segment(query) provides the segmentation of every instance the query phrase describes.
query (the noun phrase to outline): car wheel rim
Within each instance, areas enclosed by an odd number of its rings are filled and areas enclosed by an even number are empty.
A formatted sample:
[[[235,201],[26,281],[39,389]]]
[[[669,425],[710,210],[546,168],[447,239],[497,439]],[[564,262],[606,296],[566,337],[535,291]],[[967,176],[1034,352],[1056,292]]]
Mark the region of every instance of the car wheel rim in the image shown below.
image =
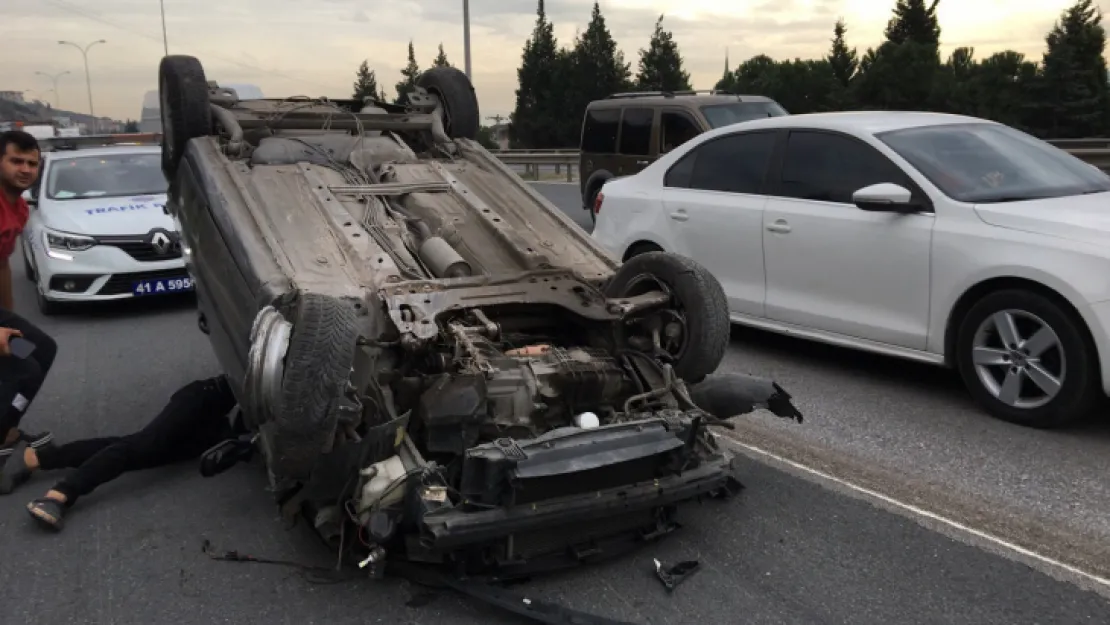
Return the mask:
[[[688,326],[686,313],[670,287],[663,281],[650,274],[641,274],[631,279],[624,290],[623,297],[632,297],[656,290],[666,293],[669,300],[669,306],[664,309],[658,309],[629,320],[639,330],[640,338],[650,340],[649,350],[655,347],[656,339],[660,348],[672,361],[677,361],[684,356],[687,348]]]
[[[1026,311],[1010,309],[996,312],[979,325],[972,343],[972,359],[978,378],[988,392],[1005,405],[1020,409],[1034,409],[1049,403],[1059,394],[1064,382],[1066,371],[1066,358],[1061,340],[1051,326],[1042,319]]]

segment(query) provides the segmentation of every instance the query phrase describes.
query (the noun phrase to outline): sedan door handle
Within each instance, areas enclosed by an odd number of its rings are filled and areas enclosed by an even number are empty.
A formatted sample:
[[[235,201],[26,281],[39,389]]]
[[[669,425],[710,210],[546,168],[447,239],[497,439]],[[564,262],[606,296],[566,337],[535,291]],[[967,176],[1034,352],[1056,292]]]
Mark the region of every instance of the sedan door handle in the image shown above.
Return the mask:
[[[688,220],[688,216],[684,209],[679,209],[670,214],[671,218],[676,221],[684,221]]]
[[[779,219],[772,223],[767,225],[766,228],[769,231],[777,233],[787,233],[791,232],[791,228],[785,220]]]

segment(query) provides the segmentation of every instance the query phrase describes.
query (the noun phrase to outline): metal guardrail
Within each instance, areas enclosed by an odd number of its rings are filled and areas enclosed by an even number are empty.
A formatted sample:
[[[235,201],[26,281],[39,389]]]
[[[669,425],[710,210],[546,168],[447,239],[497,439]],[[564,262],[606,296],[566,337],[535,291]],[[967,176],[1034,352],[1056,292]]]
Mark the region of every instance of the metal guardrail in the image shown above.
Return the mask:
[[[560,174],[562,167],[566,167],[566,182],[573,182],[579,159],[579,150],[573,149],[509,149],[490,151],[507,165],[525,165],[525,173],[539,179],[539,170],[544,167],[555,167],[555,174]],[[1110,138],[1083,138],[1079,139],[1048,139],[1047,142],[1105,171],[1110,172]]]

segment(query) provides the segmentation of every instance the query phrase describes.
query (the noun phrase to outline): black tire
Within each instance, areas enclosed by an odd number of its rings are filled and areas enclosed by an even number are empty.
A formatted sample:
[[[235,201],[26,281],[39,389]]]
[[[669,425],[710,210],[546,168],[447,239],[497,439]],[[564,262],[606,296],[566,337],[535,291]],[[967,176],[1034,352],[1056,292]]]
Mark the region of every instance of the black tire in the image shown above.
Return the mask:
[[[51,316],[61,313],[63,305],[59,302],[48,300],[36,286],[36,301],[37,307],[40,313],[45,316]]]
[[[727,300],[721,284],[704,266],[689,258],[665,252],[655,251],[637,255],[623,264],[605,287],[608,297],[625,297],[649,290],[652,279],[659,282],[672,292],[677,306],[684,315],[686,328],[682,350],[673,364],[676,375],[689,383],[697,383],[718,368],[729,342],[731,327]]]
[[[434,67],[422,73],[417,79],[417,84],[438,97],[446,110],[445,131],[449,137],[455,138],[476,139],[480,125],[480,114],[478,102],[472,83],[465,73],[453,67]]]
[[[291,317],[292,329],[285,361],[282,388],[282,406],[273,417],[272,430],[274,455],[270,469],[279,477],[297,480],[309,480],[316,461],[333,437],[337,423],[336,402],[342,394],[348,381],[354,357],[358,335],[355,311],[351,305],[335,298],[314,293],[301,293],[295,303]]]
[[[162,169],[167,180],[172,180],[189,141],[210,134],[212,127],[208,85],[202,65],[195,57],[182,55],[164,56],[160,63],[158,76],[163,138],[162,149]]]
[[[26,245],[24,242],[21,246],[26,279],[33,283],[37,283],[37,276],[28,256]]]
[[[1012,289],[990,293],[974,304],[960,322],[955,347],[955,361],[961,377],[971,396],[990,414],[1005,421],[1036,428],[1053,428],[1066,426],[1090,414],[1101,399],[1101,384],[1096,351],[1082,319],[1050,298],[1030,290]],[[1034,315],[1048,325],[1056,334],[1062,347],[1064,370],[1063,383],[1056,396],[1042,406],[1023,408],[1010,405],[996,398],[980,379],[973,361],[973,351],[975,334],[982,323],[996,313],[1007,310],[1015,310]],[[1045,359],[1045,366],[1055,368],[1055,363]],[[1048,358],[1054,358],[1053,353],[1045,353]]]

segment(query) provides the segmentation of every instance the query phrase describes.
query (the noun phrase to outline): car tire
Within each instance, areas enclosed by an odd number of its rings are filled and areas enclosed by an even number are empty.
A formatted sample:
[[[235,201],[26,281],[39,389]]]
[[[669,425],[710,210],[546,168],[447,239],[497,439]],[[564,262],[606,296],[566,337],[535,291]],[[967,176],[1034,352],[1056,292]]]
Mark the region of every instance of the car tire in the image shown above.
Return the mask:
[[[21,247],[26,279],[33,283],[37,283],[37,276],[33,266],[28,255],[25,242]]]
[[[167,180],[172,180],[189,141],[209,134],[212,128],[208,84],[202,65],[195,57],[183,55],[170,55],[162,58],[158,74],[163,139],[162,144],[162,169]]]
[[[45,316],[52,316],[61,312],[62,308],[62,303],[47,299],[36,285],[36,301],[37,307],[40,313]]]
[[[955,345],[957,368],[972,397],[992,415],[1006,421],[1035,428],[1053,428],[1066,426],[1090,414],[1102,396],[1096,351],[1082,319],[1053,299],[1029,290],[1011,289],[990,293],[974,304],[961,321]],[[1016,328],[1017,342],[1005,347],[1000,326]],[[1045,372],[1059,381],[1060,385],[1051,392],[1044,391]],[[1017,383],[1018,394],[1014,400],[1004,396],[1010,389],[1006,381]]]
[[[675,307],[685,327],[678,355],[674,354],[673,368],[677,376],[690,383],[698,382],[717,369],[728,346],[731,326],[727,301],[721,283],[703,266],[690,258],[659,251],[640,254],[623,263],[605,287],[606,295],[613,298],[628,297],[662,286],[671,293]]]
[[[293,307],[291,317],[292,327],[285,359],[281,396],[281,407],[273,417],[272,428],[273,448],[276,452],[271,469],[275,475],[296,480],[306,480],[310,477],[318,456],[326,450],[335,433],[338,420],[337,403],[348,383],[358,338],[355,311],[351,305],[336,298],[314,293],[300,293]]]
[[[437,96],[445,108],[445,133],[452,138],[476,139],[480,126],[480,114],[478,102],[472,83],[465,73],[453,67],[434,67],[422,73],[417,79],[417,85]]]

